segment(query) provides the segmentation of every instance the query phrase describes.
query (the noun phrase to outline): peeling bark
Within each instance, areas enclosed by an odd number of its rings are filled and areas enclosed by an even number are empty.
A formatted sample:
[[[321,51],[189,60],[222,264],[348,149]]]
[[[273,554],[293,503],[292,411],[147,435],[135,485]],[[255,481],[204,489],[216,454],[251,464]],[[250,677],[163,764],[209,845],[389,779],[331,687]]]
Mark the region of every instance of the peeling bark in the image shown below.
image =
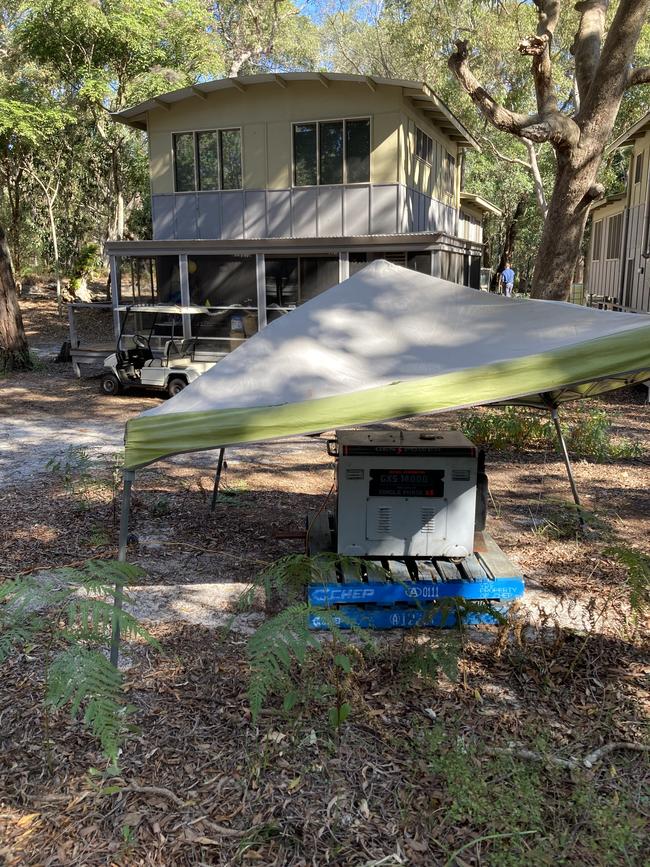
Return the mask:
[[[30,369],[32,365],[18,301],[10,253],[7,244],[4,229],[0,226],[0,372],[18,369]]]
[[[531,293],[533,297],[564,301],[569,293],[591,204],[605,192],[597,176],[626,88],[650,82],[650,68],[631,69],[634,52],[650,8],[650,0],[621,0],[603,44],[609,0],[580,0],[575,7],[580,14],[579,24],[572,48],[576,61],[577,103],[579,110],[573,119],[557,109],[552,85],[550,49],[561,6],[560,0],[534,0],[538,13],[537,34],[520,42],[519,51],[533,58],[532,73],[537,99],[538,114],[528,116],[511,112],[498,104],[469,69],[469,50],[466,42],[459,42],[449,61],[449,66],[482,114],[497,128],[527,141],[550,142],[556,153],[556,176],[535,266]]]

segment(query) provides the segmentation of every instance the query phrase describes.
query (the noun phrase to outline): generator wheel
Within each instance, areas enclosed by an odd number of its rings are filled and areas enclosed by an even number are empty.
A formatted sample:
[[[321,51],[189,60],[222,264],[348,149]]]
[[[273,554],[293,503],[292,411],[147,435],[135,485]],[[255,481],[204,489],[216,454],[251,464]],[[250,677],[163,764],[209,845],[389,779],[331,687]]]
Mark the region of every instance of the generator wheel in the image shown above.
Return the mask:
[[[167,387],[167,390],[169,397],[173,397],[180,393],[187,385],[186,381],[180,377],[174,377],[169,380]]]
[[[109,372],[102,375],[100,382],[100,390],[103,395],[113,396],[119,394],[122,390],[122,385],[116,375],[111,372]]]

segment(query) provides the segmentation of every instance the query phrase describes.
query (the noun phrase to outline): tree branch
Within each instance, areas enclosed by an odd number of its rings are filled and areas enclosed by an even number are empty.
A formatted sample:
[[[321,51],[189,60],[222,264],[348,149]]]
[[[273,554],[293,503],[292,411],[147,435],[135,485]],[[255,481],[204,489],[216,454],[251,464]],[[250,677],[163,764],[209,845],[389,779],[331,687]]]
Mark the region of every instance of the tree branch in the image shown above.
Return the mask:
[[[558,23],[561,5],[560,0],[534,0],[538,13],[538,22],[536,35],[522,40],[518,47],[519,53],[533,57],[532,68],[536,94],[538,111],[542,113],[555,110],[556,103],[552,79],[551,49],[554,33]]]
[[[580,99],[584,100],[596,73],[601,55],[601,46],[605,25],[606,15],[609,5],[609,0],[580,0],[574,8],[581,14],[578,29],[575,35],[571,50],[575,57],[576,77]]]
[[[578,142],[580,131],[577,125],[569,118],[562,115],[556,110],[530,115],[516,113],[506,109],[498,103],[494,99],[476,78],[469,67],[468,59],[469,53],[467,41],[459,40],[456,44],[456,50],[449,58],[448,65],[472,100],[482,113],[497,129],[528,140],[538,142],[549,141],[557,147],[573,146]]]
[[[647,84],[650,83],[650,66],[648,67],[641,67],[630,70],[626,86],[628,88],[637,85]]]
[[[578,121],[582,129],[586,129],[596,122],[602,112],[608,113],[613,105],[618,104],[627,85],[635,49],[650,8],[650,0],[620,0],[600,52],[600,58],[594,75],[593,82],[586,94],[582,93],[582,104]],[[598,132],[608,137],[611,129],[601,123]],[[585,3],[593,3],[597,0],[584,0]]]

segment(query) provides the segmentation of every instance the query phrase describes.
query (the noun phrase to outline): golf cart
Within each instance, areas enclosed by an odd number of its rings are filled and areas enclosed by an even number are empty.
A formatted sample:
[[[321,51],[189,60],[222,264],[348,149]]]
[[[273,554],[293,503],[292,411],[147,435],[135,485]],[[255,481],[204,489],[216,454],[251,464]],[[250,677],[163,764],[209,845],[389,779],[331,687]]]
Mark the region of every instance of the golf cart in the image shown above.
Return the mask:
[[[115,351],[105,359],[100,389],[103,394],[114,395],[129,387],[149,388],[166,391],[171,398],[214,365],[214,361],[196,361],[194,357],[198,337],[185,339],[175,334],[177,327],[182,336],[182,315],[211,315],[205,307],[172,305],[131,305],[117,309],[124,312]],[[151,314],[152,319],[147,336],[137,330],[138,318],[134,323],[133,333],[125,337],[125,327],[129,319],[139,314]],[[159,345],[165,336],[161,357],[155,357],[152,348],[152,336]],[[161,317],[168,321],[161,321]]]

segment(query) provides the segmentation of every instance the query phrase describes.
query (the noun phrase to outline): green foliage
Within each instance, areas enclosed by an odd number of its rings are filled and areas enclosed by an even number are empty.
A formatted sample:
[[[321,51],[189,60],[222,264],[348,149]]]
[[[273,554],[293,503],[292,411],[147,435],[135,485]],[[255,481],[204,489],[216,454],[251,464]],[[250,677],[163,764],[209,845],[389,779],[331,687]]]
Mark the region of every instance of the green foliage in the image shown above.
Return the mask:
[[[113,505],[120,487],[123,456],[120,452],[108,458],[91,457],[85,447],[71,446],[66,450],[64,458],[60,460],[53,458],[46,463],[46,469],[59,478],[78,511],[87,511],[90,507],[92,497],[96,494],[109,494]]]
[[[463,433],[479,446],[499,450],[511,449],[520,450],[531,448],[559,449],[554,426],[551,419],[537,411],[513,406],[497,409],[489,409],[463,413],[460,424]],[[567,447],[572,457],[589,459],[598,462],[613,460],[639,458],[645,453],[641,444],[630,440],[613,440],[611,433],[611,426],[607,412],[597,409],[581,410],[575,420],[568,424],[564,423]]]
[[[402,648],[399,661],[399,668],[409,679],[417,677],[432,683],[438,679],[441,671],[451,681],[457,680],[458,674],[458,661],[460,650],[457,632],[442,633],[437,636],[435,642],[428,636],[417,631],[406,639]]]
[[[72,279],[78,281],[85,279],[91,278],[93,274],[100,266],[100,253],[99,246],[95,243],[87,243],[82,246],[74,261],[72,272]]]
[[[444,801],[436,811],[436,829],[445,826],[458,826],[460,839],[470,836],[463,849],[481,841],[481,863],[518,867],[523,864],[578,863],[575,857],[586,857],[580,863],[611,865],[641,863],[643,848],[642,819],[630,795],[618,786],[613,793],[604,781],[568,775],[566,770],[509,755],[487,756],[475,741],[437,725],[424,734],[418,746],[418,759],[424,754],[439,789],[444,792]],[[463,850],[456,848],[446,853],[445,866],[462,862],[454,857]],[[535,751],[542,755],[549,751],[548,743],[535,743]],[[579,823],[582,829],[579,837],[580,855],[576,852],[577,837],[575,830]]]
[[[260,626],[248,641],[247,650],[251,671],[248,693],[253,722],[257,721],[267,696],[276,689],[279,683],[288,683],[293,662],[304,663],[309,647],[318,647],[318,641],[314,634],[308,627],[308,605],[292,605]]]
[[[634,613],[640,615],[645,614],[650,608],[650,556],[642,551],[622,545],[615,545],[605,550],[605,554],[617,560],[627,570],[627,582],[630,592],[629,602]]]
[[[570,426],[566,436],[567,446],[571,454],[581,457],[586,457],[598,462],[604,462],[609,460],[638,458],[643,455],[643,449],[640,443],[629,440],[614,441],[611,436],[611,425],[608,414],[604,410],[592,409],[587,413],[583,413],[575,423]]]
[[[535,532],[541,536],[549,539],[562,540],[575,539],[585,535],[585,531],[592,538],[609,539],[612,535],[612,530],[610,524],[594,512],[582,506],[578,506],[573,501],[555,500],[548,500],[544,505],[543,517],[539,520],[535,518]]]
[[[554,435],[552,422],[548,418],[535,411],[509,406],[502,409],[470,412],[462,414],[460,425],[463,433],[478,446],[500,450],[508,448],[547,447],[552,440]]]
[[[142,573],[138,567],[125,563],[101,560],[87,562],[83,569],[62,568],[40,578],[28,575],[7,582],[0,587],[0,663],[6,660],[15,648],[33,645],[39,639],[46,647],[46,704],[56,709],[69,707],[73,717],[82,712],[82,720],[93,736],[98,739],[105,754],[112,764],[116,763],[120,745],[130,728],[128,719],[132,709],[123,701],[121,673],[110,664],[104,652],[110,643],[114,628],[118,626],[123,637],[141,639],[159,649],[159,644],[133,616],[113,606],[117,587],[123,594],[123,600],[128,603],[129,598],[125,588]]]
[[[283,712],[289,712],[312,701],[325,707],[330,725],[338,732],[352,711],[351,693],[355,674],[353,662],[375,654],[376,648],[369,633],[346,616],[345,608],[313,608],[304,601],[308,583],[325,583],[335,564],[341,562],[346,571],[360,571],[365,563],[357,557],[340,557],[336,554],[320,554],[315,556],[289,555],[270,565],[258,578],[255,584],[239,600],[240,609],[250,606],[260,586],[266,593],[280,599],[286,607],[280,613],[264,622],[248,641],[247,649],[250,666],[249,701],[253,720],[257,721],[264,705],[273,696],[283,696]],[[451,617],[457,617],[458,629],[438,638],[435,645],[429,641],[426,628],[412,630],[404,642],[397,668],[409,677],[427,678],[432,681],[442,672],[451,680],[456,679],[463,618],[467,614],[491,615],[499,624],[505,621],[504,615],[487,602],[456,599],[444,599],[425,606],[420,605],[424,624],[440,619],[443,624]],[[316,614],[327,627],[329,635],[310,631],[308,624],[310,614]]]

